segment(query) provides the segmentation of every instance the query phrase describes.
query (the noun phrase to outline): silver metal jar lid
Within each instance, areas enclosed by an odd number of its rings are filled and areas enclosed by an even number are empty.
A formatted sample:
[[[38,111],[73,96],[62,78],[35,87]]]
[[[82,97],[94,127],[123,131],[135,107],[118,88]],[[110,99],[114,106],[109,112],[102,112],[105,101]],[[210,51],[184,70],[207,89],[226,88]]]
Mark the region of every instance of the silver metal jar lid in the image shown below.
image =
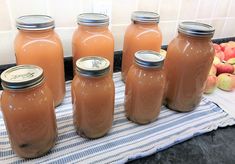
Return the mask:
[[[142,67],[149,68],[161,68],[163,65],[165,58],[159,53],[155,51],[147,50],[140,50],[142,51],[137,51],[135,54],[135,63],[140,66]]]
[[[43,74],[43,69],[37,66],[33,65],[19,65],[10,68],[6,70],[1,74],[2,86],[5,89],[14,90],[18,90],[28,88],[32,88],[39,85],[43,80],[44,79]]]
[[[22,16],[16,19],[16,25],[17,29],[22,30],[44,30],[51,29],[55,27],[54,20],[52,17],[45,15],[24,15],[26,16]]]
[[[99,13],[84,13],[79,15],[78,15],[77,19],[77,23],[80,25],[93,26],[105,26],[109,25],[109,17],[107,15]]]
[[[160,17],[160,15],[154,12],[142,11],[136,11],[134,12],[133,12],[131,16],[131,20],[134,21],[148,23],[153,23],[151,22],[159,23]]]
[[[196,22],[181,22],[178,27],[178,32],[181,33],[192,36],[207,37],[213,37],[215,30],[213,27],[207,24]]]
[[[77,70],[79,74],[84,76],[95,77],[102,76],[108,73],[110,69],[110,62],[106,59],[102,57],[94,56],[87,56],[89,57],[84,57],[77,60],[76,63]]]

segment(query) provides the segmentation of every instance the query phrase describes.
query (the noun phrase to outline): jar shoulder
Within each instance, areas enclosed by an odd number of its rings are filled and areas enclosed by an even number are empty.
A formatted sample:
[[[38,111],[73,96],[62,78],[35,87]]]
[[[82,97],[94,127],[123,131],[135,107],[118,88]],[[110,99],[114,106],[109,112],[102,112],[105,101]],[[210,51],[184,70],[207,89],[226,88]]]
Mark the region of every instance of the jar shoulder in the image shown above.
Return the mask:
[[[53,99],[48,87],[47,87],[44,85],[36,88],[30,89],[26,91],[11,91],[5,90],[2,92],[1,101],[2,110],[11,109],[8,107],[11,107],[15,109],[18,109],[18,107],[26,105],[28,106],[29,105],[36,106],[34,105],[44,104],[48,102],[53,102]]]
[[[57,47],[59,46],[62,50],[62,44],[59,35],[55,32],[54,31],[52,32],[44,33],[40,34],[26,33],[18,32],[18,33],[15,38],[14,43],[16,47],[25,47],[33,45],[33,46],[38,45],[40,44],[38,43],[43,43],[52,46]]]
[[[211,40],[207,39],[201,39],[185,37],[181,37],[177,36],[170,42],[168,46],[168,50],[167,53],[170,54],[168,53],[173,54],[171,53],[177,54],[177,52],[182,54],[186,54],[188,56],[187,54],[199,54],[203,52],[205,53],[203,54],[208,54],[213,55],[214,53],[213,44]]]

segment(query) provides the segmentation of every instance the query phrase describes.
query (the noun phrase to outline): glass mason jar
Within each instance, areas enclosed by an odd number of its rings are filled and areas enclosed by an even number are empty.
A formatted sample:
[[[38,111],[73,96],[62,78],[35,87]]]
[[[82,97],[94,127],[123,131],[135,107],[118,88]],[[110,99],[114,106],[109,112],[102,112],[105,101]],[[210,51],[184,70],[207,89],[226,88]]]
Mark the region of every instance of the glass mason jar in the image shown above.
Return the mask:
[[[155,51],[160,52],[160,50],[162,42],[162,34],[158,25],[160,17],[157,13],[144,11],[135,11],[137,12],[133,12],[131,18],[132,22],[127,28],[125,33],[123,49],[122,66],[122,78],[124,82],[129,69],[131,67],[134,62],[134,53],[140,50],[151,50]]]
[[[78,27],[75,31],[73,35],[72,44],[73,60],[74,76],[76,73],[76,61],[81,58],[84,57],[94,55],[98,56],[103,57],[109,60],[110,64],[110,69],[111,75],[113,71],[114,53],[114,39],[112,34],[109,30],[108,28],[109,22],[109,18],[107,15],[96,13],[83,13],[78,16],[77,21]]]
[[[125,109],[126,117],[130,120],[139,124],[146,124],[151,122],[155,120],[158,116],[162,105],[165,87],[165,74],[162,68],[164,60],[164,57],[160,54],[154,51],[148,51],[142,50],[135,53],[135,62],[129,70],[127,76],[126,80],[125,101]]]
[[[57,136],[57,130],[53,99],[51,92],[44,82],[43,71],[40,67],[35,66],[31,65],[19,65],[6,70],[1,74],[2,86],[4,90],[1,97],[1,108],[8,135],[12,148],[15,153],[21,157],[26,158],[33,158],[41,156],[48,152],[55,144]]]
[[[110,68],[110,64],[108,60],[104,58],[95,56],[81,58],[76,62],[77,72],[72,82],[71,90],[73,99],[73,117],[74,125],[77,131],[77,133],[84,137],[93,138],[98,138],[104,136],[108,132],[112,125],[114,109],[114,83],[111,76],[109,74]]]
[[[15,47],[16,62],[19,66],[19,64],[31,64],[39,66],[44,69],[45,80],[52,93],[55,105],[55,106],[59,105],[62,101],[64,97],[65,93],[65,84],[64,69],[64,65],[63,50],[61,42],[58,36],[54,31],[54,21],[51,17],[44,15],[28,15],[20,17],[16,20],[16,26],[19,31],[15,39],[15,43],[14,47]]]
[[[166,100],[167,105],[170,109],[182,112],[192,111],[199,103],[201,99],[205,83],[214,58],[214,49],[211,40],[215,31],[213,27],[206,24],[195,22],[183,22],[179,24],[178,31],[178,36],[172,40],[168,46],[166,58],[165,63],[165,67],[167,79],[167,83]]]

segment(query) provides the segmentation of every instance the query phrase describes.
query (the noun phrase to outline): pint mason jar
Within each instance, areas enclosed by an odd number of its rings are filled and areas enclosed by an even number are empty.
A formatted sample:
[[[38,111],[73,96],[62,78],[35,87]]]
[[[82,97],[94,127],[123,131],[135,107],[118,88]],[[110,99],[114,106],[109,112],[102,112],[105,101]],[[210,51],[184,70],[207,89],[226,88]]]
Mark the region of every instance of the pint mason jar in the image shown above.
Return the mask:
[[[15,47],[16,62],[18,65],[25,64],[29,64],[36,65],[40,67],[44,70],[45,81],[52,93],[53,98],[55,103],[55,106],[59,105],[62,101],[64,97],[65,93],[65,86],[64,67],[63,48],[59,36],[55,33],[54,29],[55,25],[54,26],[54,21],[51,17],[44,15],[28,15],[17,18],[16,22],[16,26],[19,31],[15,39],[15,43],[14,47]]]
[[[41,156],[48,152],[55,144],[57,136],[57,130],[53,99],[51,92],[44,81],[43,70],[39,67],[31,65],[19,65],[4,71],[1,76],[3,91],[1,98],[1,108],[11,146],[14,152],[21,157],[26,158],[33,158]]]
[[[209,25],[197,22],[181,22],[178,27],[178,35],[172,40],[168,46],[166,58],[165,63],[165,69],[167,78],[167,82],[166,101],[167,105],[170,109],[182,112],[192,111],[200,102],[203,92],[205,83],[214,58],[214,50],[213,45],[211,39],[215,31],[213,27]]]

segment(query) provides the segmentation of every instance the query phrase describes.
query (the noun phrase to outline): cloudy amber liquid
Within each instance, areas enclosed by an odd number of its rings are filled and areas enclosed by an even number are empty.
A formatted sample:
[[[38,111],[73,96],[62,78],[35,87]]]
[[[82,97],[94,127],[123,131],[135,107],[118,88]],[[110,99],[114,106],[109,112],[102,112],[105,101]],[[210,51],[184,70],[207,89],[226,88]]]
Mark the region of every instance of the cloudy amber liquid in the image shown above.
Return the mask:
[[[171,109],[178,111],[185,112],[193,110],[200,102],[207,77],[213,61],[214,55],[214,51],[212,43],[211,38],[205,37],[194,37],[182,34],[178,33],[180,34],[168,45],[167,53],[165,61],[165,67],[167,78],[167,83],[166,100],[167,106]]]
[[[136,22],[129,25],[125,33],[123,49],[122,64],[122,79],[125,81],[128,71],[131,66],[134,62],[134,53],[140,50],[152,50],[158,52],[160,52],[160,50],[162,42],[162,34],[157,24],[155,23],[147,23],[149,24]]]
[[[103,57],[109,60],[110,64],[110,69],[111,75],[113,71],[114,55],[114,41],[113,36],[110,31],[109,32],[108,26],[86,26],[80,25],[75,31],[73,35],[72,44],[73,60],[74,76],[76,73],[76,61],[81,58],[83,57],[90,56],[98,56]]]
[[[98,138],[103,136],[109,131],[112,126],[113,117],[114,109],[114,84],[111,76],[107,75],[103,77],[86,77],[77,75],[73,78],[71,89],[73,100],[73,119],[74,125],[78,134],[85,137],[92,138]]]
[[[17,64],[31,64],[36,65],[42,68],[44,72],[45,80],[52,93],[55,105],[59,105],[62,101],[64,97],[65,93],[65,84],[64,69],[64,65],[63,50],[61,42],[57,34],[51,29],[51,30],[32,31],[28,31],[20,30],[15,40],[15,50],[16,60]]]
[[[1,97],[1,108],[8,135],[12,148],[15,153],[21,157],[26,158],[33,158],[41,156],[49,151],[55,144],[57,136],[57,130],[55,113],[54,109],[53,98],[49,89],[45,85],[41,85],[34,88],[18,91],[4,90]]]
[[[126,117],[134,122],[141,124],[146,124],[156,120],[160,112],[161,106],[162,104],[165,87],[165,75],[164,71],[160,68],[142,68],[136,64],[131,67],[129,71],[126,79],[125,100],[125,109]]]

